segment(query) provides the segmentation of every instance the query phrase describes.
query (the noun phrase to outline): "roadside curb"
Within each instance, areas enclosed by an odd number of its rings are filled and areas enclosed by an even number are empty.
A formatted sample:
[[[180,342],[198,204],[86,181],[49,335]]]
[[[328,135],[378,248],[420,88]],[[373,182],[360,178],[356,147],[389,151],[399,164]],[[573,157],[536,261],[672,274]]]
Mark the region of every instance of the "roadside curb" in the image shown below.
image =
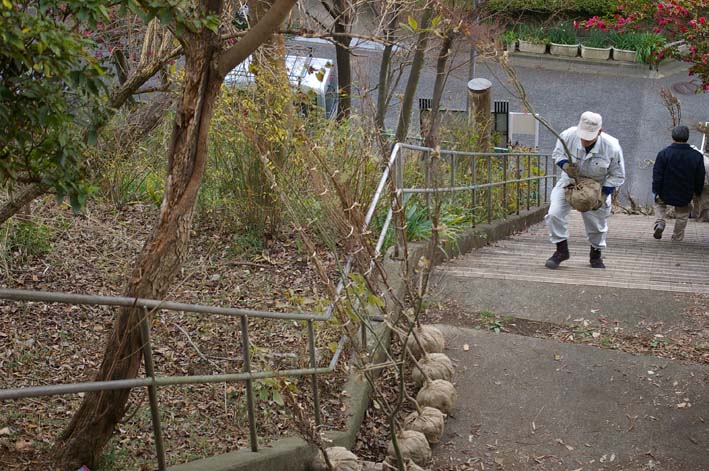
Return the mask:
[[[170,467],[168,471],[307,471],[316,450],[300,437],[289,437],[278,440],[268,447],[263,447],[257,452],[244,449],[183,464]],[[464,232],[455,241],[444,243],[442,249],[434,257],[433,263],[437,264],[518,232],[542,220],[547,211],[548,205],[526,211],[502,221],[477,226]],[[343,395],[347,400],[349,415],[346,424],[346,430],[334,432],[327,435],[333,446],[353,447],[369,405],[370,385],[356,374],[351,374],[344,388]],[[384,265],[391,286],[398,295],[404,292],[405,286],[400,271],[400,262],[386,255]],[[373,354],[375,361],[384,355],[383,348],[389,348],[392,333],[383,323],[375,327],[383,342]],[[410,243],[409,248],[409,266],[414,269],[418,260],[427,253],[429,243]]]

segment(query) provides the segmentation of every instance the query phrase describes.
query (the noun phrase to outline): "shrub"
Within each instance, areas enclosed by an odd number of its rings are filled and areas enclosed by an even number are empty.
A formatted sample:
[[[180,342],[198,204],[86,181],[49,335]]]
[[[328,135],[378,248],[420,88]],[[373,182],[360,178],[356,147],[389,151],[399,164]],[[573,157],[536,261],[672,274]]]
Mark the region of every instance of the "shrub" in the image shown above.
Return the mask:
[[[51,228],[43,224],[30,221],[20,220],[12,224],[6,225],[4,236],[5,254],[12,260],[19,262],[23,262],[46,254],[50,252],[52,248],[51,241],[53,234]]]
[[[587,36],[581,39],[581,43],[587,47],[598,48],[605,48],[610,47],[611,43],[611,39],[608,33],[598,30],[594,30]]]
[[[617,2],[606,0],[497,0],[490,0],[487,3],[489,9],[496,12],[507,12],[512,13],[525,12],[545,14],[557,14],[560,12],[566,12],[570,14],[584,15],[602,15],[614,12]]]
[[[548,42],[549,38],[546,31],[543,27],[539,26],[534,26],[525,24],[521,24],[517,29],[517,32],[520,40],[522,40],[536,44],[545,44]]]
[[[572,26],[567,23],[562,23],[549,30],[548,35],[549,39],[551,43],[562,44],[577,44],[577,40],[576,33]]]
[[[502,34],[500,38],[503,43],[508,44],[512,44],[516,42],[518,38],[518,36],[516,32],[512,30],[507,30]]]
[[[654,62],[655,58],[655,53],[661,50],[666,43],[666,39],[660,34],[645,32],[623,32],[625,33],[612,32],[610,36],[613,46],[619,49],[629,50],[633,50],[637,52],[637,58],[639,62],[648,63]]]

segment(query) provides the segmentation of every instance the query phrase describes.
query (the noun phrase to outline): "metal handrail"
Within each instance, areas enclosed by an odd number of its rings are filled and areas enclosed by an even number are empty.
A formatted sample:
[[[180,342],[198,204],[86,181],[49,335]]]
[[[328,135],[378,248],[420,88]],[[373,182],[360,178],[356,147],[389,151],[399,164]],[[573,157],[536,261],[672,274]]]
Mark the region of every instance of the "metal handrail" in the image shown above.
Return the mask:
[[[7,389],[0,389],[0,400],[145,387],[149,389],[151,413],[155,438],[158,467],[161,471],[166,468],[156,388],[169,385],[199,384],[242,381],[246,383],[250,438],[251,451],[258,451],[254,409],[252,381],[260,379],[311,375],[312,379],[315,421],[318,426],[321,422],[317,375],[333,373],[348,338],[343,333],[327,368],[318,368],[315,356],[314,322],[328,322],[334,311],[337,300],[331,302],[323,313],[303,312],[277,312],[209,306],[151,299],[113,296],[99,296],[0,288],[0,299],[30,302],[51,302],[76,305],[100,305],[143,309],[144,316],[140,323],[144,359],[146,366],[146,378],[59,384]],[[152,351],[149,331],[148,310],[177,311],[208,315],[222,315],[240,318],[245,370],[239,373],[204,375],[174,376],[156,376],[153,370]],[[248,318],[307,321],[310,368],[251,372],[248,342]],[[404,149],[413,150],[431,154],[435,149],[403,143],[396,143],[384,168],[362,225],[362,232],[366,233],[392,175],[395,193],[392,197],[400,198],[403,194],[468,191],[509,184],[519,183],[556,177],[548,175],[507,180],[501,182],[442,188],[405,188],[403,182]],[[529,158],[530,154],[516,153],[506,154],[435,150],[442,155],[472,157],[515,157],[518,161],[522,157]],[[375,257],[379,257],[392,219],[394,204],[390,205],[375,247]],[[345,287],[353,266],[354,256],[350,255],[345,263],[336,288],[338,297]],[[362,344],[366,346],[366,327],[363,321],[362,326]],[[369,320],[383,320],[372,315]]]

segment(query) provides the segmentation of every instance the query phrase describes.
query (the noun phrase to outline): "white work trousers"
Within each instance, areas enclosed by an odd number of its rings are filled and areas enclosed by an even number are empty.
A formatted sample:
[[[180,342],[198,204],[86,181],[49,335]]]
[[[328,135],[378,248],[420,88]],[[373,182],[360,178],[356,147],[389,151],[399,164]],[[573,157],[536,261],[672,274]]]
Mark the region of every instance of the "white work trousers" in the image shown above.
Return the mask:
[[[572,208],[565,198],[564,193],[564,186],[570,184],[562,180],[553,188],[550,198],[550,207],[545,219],[546,226],[549,228],[551,243],[557,243],[569,239],[568,220],[568,214]],[[606,203],[600,209],[584,212],[582,214],[586,231],[587,239],[592,247],[598,249],[602,249],[606,247],[606,237],[608,229],[607,220],[611,213],[610,198],[609,194],[606,199]]]

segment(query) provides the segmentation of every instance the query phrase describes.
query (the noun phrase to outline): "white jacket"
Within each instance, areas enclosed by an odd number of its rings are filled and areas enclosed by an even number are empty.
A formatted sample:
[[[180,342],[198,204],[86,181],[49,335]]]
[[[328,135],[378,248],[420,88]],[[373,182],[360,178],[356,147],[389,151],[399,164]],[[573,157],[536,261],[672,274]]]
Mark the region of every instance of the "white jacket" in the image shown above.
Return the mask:
[[[623,152],[618,140],[602,131],[590,153],[587,153],[576,133],[576,126],[564,130],[560,135],[573,155],[573,162],[578,168],[580,176],[590,178],[599,182],[602,186],[618,188],[624,183],[625,175]],[[556,163],[569,159],[561,142],[558,139],[552,155]],[[572,179],[563,171],[558,184],[564,187],[572,183]]]

